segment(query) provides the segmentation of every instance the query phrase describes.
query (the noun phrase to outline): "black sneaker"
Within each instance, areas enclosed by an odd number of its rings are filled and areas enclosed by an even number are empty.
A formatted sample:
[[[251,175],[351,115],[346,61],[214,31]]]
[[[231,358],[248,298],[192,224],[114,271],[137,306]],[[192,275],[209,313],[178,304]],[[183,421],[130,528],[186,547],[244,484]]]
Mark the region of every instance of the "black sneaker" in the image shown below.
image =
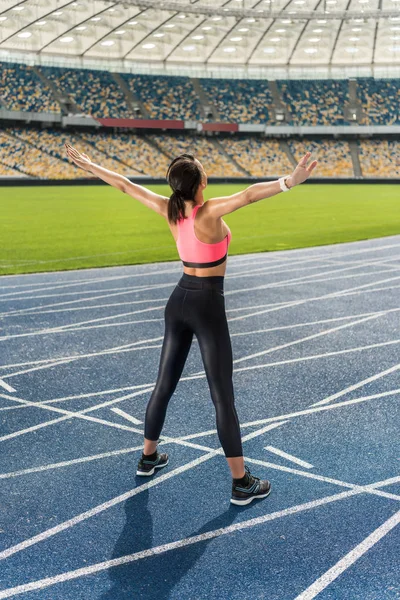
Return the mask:
[[[155,460],[149,460],[141,458],[139,461],[137,470],[136,475],[143,476],[150,476],[154,474],[155,470],[164,467],[168,464],[168,453],[160,453],[162,454],[157,453],[157,456]]]
[[[265,498],[271,493],[271,483],[267,480],[260,480],[260,478],[251,475],[249,468],[245,464],[245,470],[248,474],[248,485],[245,486],[232,482],[232,490],[231,503],[238,505],[247,505],[255,498]]]

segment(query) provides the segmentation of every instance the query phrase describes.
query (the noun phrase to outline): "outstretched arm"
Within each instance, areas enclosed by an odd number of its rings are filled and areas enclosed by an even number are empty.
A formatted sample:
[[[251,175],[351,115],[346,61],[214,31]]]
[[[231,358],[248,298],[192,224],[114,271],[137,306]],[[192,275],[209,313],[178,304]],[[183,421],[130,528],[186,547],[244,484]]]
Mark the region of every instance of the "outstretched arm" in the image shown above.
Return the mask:
[[[211,199],[206,203],[210,212],[215,217],[221,217],[249,204],[271,197],[282,192],[278,179],[276,181],[256,183],[248,187],[244,190],[230,196],[222,197]],[[307,152],[298,164],[292,174],[285,179],[286,186],[290,189],[296,185],[303,183],[311,174],[318,161],[314,161],[308,166],[306,165],[312,153]]]
[[[86,154],[80,153],[68,143],[65,143],[67,154],[77,166],[93,174],[124,193],[128,194],[159,214],[167,218],[167,212],[168,198],[157,194],[140,185],[133,183],[126,177],[92,162]]]

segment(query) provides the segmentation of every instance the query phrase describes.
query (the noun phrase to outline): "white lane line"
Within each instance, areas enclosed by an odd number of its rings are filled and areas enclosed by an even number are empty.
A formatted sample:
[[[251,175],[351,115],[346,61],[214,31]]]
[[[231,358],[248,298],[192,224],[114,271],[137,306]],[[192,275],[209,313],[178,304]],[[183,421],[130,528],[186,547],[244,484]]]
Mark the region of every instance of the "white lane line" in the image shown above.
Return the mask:
[[[270,445],[263,448],[270,452],[275,454],[289,461],[297,464],[305,468],[310,469],[314,468],[313,465],[296,457],[277,448]]]
[[[398,502],[400,501],[400,495],[389,493],[373,488],[370,486],[366,486],[350,483],[332,478],[315,474],[308,471],[303,471],[274,463],[267,462],[262,460],[245,457],[245,461],[251,464],[254,464],[280,471],[315,480],[334,485],[358,490],[362,489],[364,492],[394,500]],[[389,480],[393,483],[397,483],[400,481],[400,477],[397,476]]]
[[[260,365],[247,366],[234,369],[234,372],[240,372],[262,368],[267,368],[271,367],[297,363],[324,358],[347,354],[355,352],[359,352],[393,345],[397,345],[400,343],[400,339],[392,340],[385,342],[352,348],[346,350],[334,351],[321,354],[302,357],[284,360],[268,363],[264,363]],[[201,375],[191,376],[190,378],[197,378]]]
[[[23,541],[0,552],[0,560],[4,559],[55,535],[77,524],[129,499],[138,494],[199,465],[200,464],[223,453],[223,448],[210,451],[182,466],[163,474],[149,482],[134,488],[126,492],[88,510],[43,532]],[[253,438],[257,436],[257,431],[248,434]],[[259,435],[265,431],[265,427],[260,429]],[[242,440],[246,441],[246,435]]]
[[[371,314],[364,318],[340,325],[336,327],[289,342],[262,351],[233,360],[233,364],[249,360],[253,358],[268,354],[320,337],[364,322],[378,318],[392,312],[400,311],[400,307],[395,309],[390,309],[384,312],[376,313]],[[39,370],[41,370],[68,363],[80,358],[79,356],[70,358],[61,358],[54,361],[49,361],[42,365],[19,371],[1,375],[8,378],[17,376]],[[137,348],[131,348],[128,346],[117,348],[125,352],[146,349],[157,348],[161,345],[156,345]],[[205,372],[202,370],[192,375],[194,375]],[[154,340],[162,340],[162,336],[160,336]],[[109,353],[109,351],[103,351],[101,354]],[[101,353],[95,353],[96,357]],[[140,342],[134,342],[135,345]]]
[[[231,321],[241,320],[243,319],[267,313],[281,310],[287,308],[298,306],[312,302],[335,298],[339,298],[343,295],[348,295],[349,292],[353,292],[361,290],[368,291],[366,288],[391,281],[400,279],[400,276],[389,278],[362,285],[349,288],[339,291],[332,292],[324,295],[295,301],[290,301],[274,308],[267,309],[239,317],[228,320]],[[266,286],[257,286],[256,288],[244,290],[235,290],[229,293],[233,294],[245,291],[247,292],[262,289]]]
[[[164,321],[164,318],[156,319],[148,319],[118,322],[116,323],[105,323],[97,325],[85,326],[75,329],[77,331],[81,331],[109,327],[114,327],[138,324],[148,322],[154,323]],[[382,291],[388,291],[398,289],[400,285],[396,285],[392,286],[380,287],[366,290],[341,293],[339,297],[346,296],[356,296],[375,293]],[[242,311],[252,308],[271,306],[290,306],[291,302],[276,302],[274,303],[270,303],[252,306],[244,306],[236,308],[227,308],[226,312],[228,313]],[[97,305],[94,308],[102,308],[110,306],[117,306],[130,305],[136,302],[124,302],[119,304]],[[91,305],[87,307],[79,307],[78,310],[87,310],[92,308]],[[61,332],[55,331],[54,334],[68,332],[68,330],[62,330]],[[43,314],[50,312],[59,312],[57,311],[43,311]],[[76,309],[63,309],[61,312],[65,310],[71,311]],[[137,302],[138,303],[148,302],[146,300]],[[42,334],[48,333],[45,329]],[[34,331],[34,335],[38,334]],[[6,316],[1,314],[0,314],[0,316]]]
[[[64,298],[71,295],[99,293],[129,290],[135,290],[136,288],[119,287],[117,288],[105,288],[97,290],[78,290],[61,294],[47,294],[27,296],[27,294],[36,292],[58,290],[65,287],[75,287],[71,284],[57,284],[51,287],[33,290],[19,291],[10,292],[6,294],[2,294],[2,300],[21,293],[26,295],[19,297],[13,297],[12,300],[33,300],[47,298]],[[305,267],[288,266],[290,267],[282,270],[282,266],[274,263],[274,265],[265,266],[233,274],[225,275],[226,279],[231,279],[254,276],[254,274],[278,273],[279,274],[287,272],[309,270],[322,269],[332,265],[324,265],[324,264]],[[109,281],[144,276],[151,277],[152,273],[146,273],[142,274],[135,274],[120,277],[110,278]],[[83,282],[87,285],[109,280],[90,280]],[[356,265],[350,268],[361,268],[370,264],[367,262],[360,265]],[[337,266],[347,265],[350,263],[337,261]],[[176,269],[172,271],[166,271],[162,274],[174,273],[179,274]],[[384,259],[375,260],[373,264],[381,264]],[[80,282],[74,285],[81,285],[84,284]],[[305,262],[316,262],[312,260]],[[27,309],[20,309],[23,311]]]
[[[110,293],[109,291],[105,294],[89,298],[80,298],[72,301],[49,304],[39,307],[35,306],[30,308],[20,309],[3,313],[4,316],[12,316],[16,314],[40,314],[41,309],[48,307],[61,306],[94,300],[100,298],[118,296],[128,293],[150,290],[174,286],[174,283],[154,285],[146,287],[143,286],[135,288],[125,288],[121,291]],[[337,269],[315,274],[285,280],[273,283],[266,284],[252,288],[253,290],[264,289],[274,289],[279,287],[292,286],[297,283],[301,285],[309,280],[324,281],[330,281],[340,279],[353,278],[363,276],[372,276],[377,274],[373,272],[369,272],[345,276],[322,278],[324,279],[314,279],[322,275],[327,275],[359,268],[361,267],[358,265]],[[233,290],[227,291],[226,296],[243,291],[247,291],[248,287],[241,290]],[[365,264],[365,266],[373,266],[382,262],[378,260]],[[248,275],[239,273],[238,275],[230,276],[227,278],[241,278]],[[99,290],[93,293],[101,293],[105,290]],[[379,273],[390,272],[390,270]],[[38,313],[32,312],[37,310]],[[20,298],[25,300],[28,298]],[[18,301],[18,298],[13,299]]]
[[[74,355],[68,355],[55,358],[51,357],[39,360],[19,363],[13,363],[0,365],[0,369],[9,369],[13,368],[45,364],[55,362],[62,360],[88,358],[100,356],[111,353],[116,354],[133,346],[148,344],[149,342],[162,341],[163,335],[157,337],[144,339],[120,346],[113,346],[97,352]],[[377,314],[377,310],[372,312],[362,313],[353,315],[323,319],[316,321],[296,323],[289,325],[278,326],[274,327],[247,331],[243,331],[235,333],[230,333],[231,337],[236,337],[252,335],[306,327],[310,326],[354,319],[370,316]],[[195,335],[192,343],[198,342]],[[129,322],[121,324],[128,324]]]
[[[0,480],[12,478],[20,476],[43,472],[60,468],[63,468],[77,464],[95,461],[120,455],[133,453],[143,449],[143,444],[135,447],[125,448],[118,450],[82,457],[65,461],[61,461],[57,463],[52,463],[35,467],[0,474]]]
[[[350,400],[316,409],[308,409],[287,415],[281,415],[277,416],[241,424],[242,429],[271,422],[282,421],[283,418],[291,418],[342,407],[368,401],[369,400],[400,394],[400,389],[389,391]],[[113,455],[115,453],[104,453],[99,455],[94,455],[80,459],[76,459],[59,463],[54,463],[54,465],[44,465],[43,470],[67,466],[72,464],[94,460]],[[177,438],[167,438],[175,443],[216,434],[216,428],[204,431],[194,433]],[[292,473],[301,474],[301,472],[292,469],[253,459],[247,458],[248,461],[272,468],[277,468]],[[308,473],[302,473],[305,476],[340,485],[348,485],[343,482]],[[38,467],[31,469],[14,472],[18,475],[42,470],[42,467]],[[5,473],[0,479],[14,476],[14,473]],[[143,446],[139,446],[128,451],[140,450]],[[159,444],[170,443],[166,440]],[[127,452],[123,448],[122,453]],[[282,424],[278,422],[278,427]]]
[[[135,424],[142,424],[143,422],[126,412],[119,408],[112,408],[111,411],[121,416],[127,420]]]
[[[55,469],[62,468],[82,463],[90,462],[124,454],[129,454],[143,449],[143,444],[133,447],[97,454],[59,462],[21,470],[0,474],[0,480],[5,479],[42,472]],[[176,438],[168,438],[164,436],[162,441],[160,441],[159,445],[164,444],[177,443],[192,439],[209,435],[215,435],[218,430],[210,430]],[[263,428],[264,431],[271,430],[285,423],[270,424],[267,428]]]
[[[2,387],[8,391],[9,392],[15,392],[16,390],[0,378],[0,387]]]
[[[65,358],[61,358],[57,360],[44,361],[44,364],[19,371],[3,374],[2,375],[3,378],[8,378],[18,376],[24,374],[55,367],[55,366],[64,365],[75,361],[80,359],[82,355],[80,357],[79,355],[75,357]],[[131,347],[134,345],[129,343],[128,347],[122,348],[117,351],[119,353],[123,353],[158,348],[162,346],[162,344],[144,346],[136,347]],[[104,356],[113,352],[105,351],[96,355],[102,355]],[[89,357],[92,355],[88,355]]]
[[[311,414],[316,412],[325,411],[366,402],[374,399],[378,399],[393,396],[400,394],[400,388],[389,391],[369,396],[366,396],[324,406],[313,408],[307,408],[303,410],[267,418],[251,421],[240,426],[245,427],[261,425],[265,423],[284,420]]]
[[[31,591],[41,589],[60,583],[97,573],[118,566],[153,556],[215,538],[251,528],[277,519],[296,514],[335,502],[363,493],[357,490],[349,490],[281,510],[258,517],[246,520],[221,528],[144,550],[74,570],[62,573],[55,576],[31,582],[0,591],[0,599],[7,598]]]
[[[0,316],[7,316],[15,314],[29,314],[33,311],[37,311],[39,307],[40,308],[44,308],[76,304],[80,302],[87,302],[93,300],[98,300],[102,298],[107,298],[112,297],[121,296],[128,293],[136,292],[138,293],[148,291],[156,290],[164,288],[171,288],[175,286],[177,282],[172,282],[167,284],[159,284],[148,285],[144,287],[136,288],[129,289],[122,292],[110,293],[103,294],[95,296],[88,298],[73,300],[65,302],[53,303],[44,305],[41,307],[35,306],[30,308],[22,309],[7,312]]]
[[[354,287],[328,293],[323,295],[300,300],[276,303],[270,304],[271,308],[228,319],[229,322],[240,320],[283,309],[301,305],[311,302],[324,300],[342,296],[358,290],[366,290],[366,288],[391,281],[400,279],[400,275],[395,277],[388,278]],[[157,310],[161,310],[166,307],[162,306],[135,311],[128,312],[92,320],[55,327],[22,334],[7,335],[0,337],[0,341],[5,341],[10,339],[60,333],[67,333],[73,331],[82,331],[90,327],[85,327],[84,324],[97,323],[105,320],[116,319],[128,315]],[[264,289],[274,286],[268,285],[257,286],[252,288],[244,288],[227,292],[228,295]],[[106,326],[111,325],[107,322]],[[98,326],[91,326],[93,328]]]
[[[400,523],[400,510],[391,517],[375,530],[359,544],[348,553],[334,565],[303,592],[294,599],[297,600],[312,600],[322,591],[327,587],[340,575],[348,569],[360,558],[393,529]]]
[[[12,396],[7,396],[1,393],[0,396],[21,404],[27,407],[36,408],[64,415],[62,418],[55,420],[45,422],[26,429],[15,431],[0,437],[0,442],[15,438],[43,427],[65,420],[75,418],[81,419],[103,425],[136,433],[143,435],[143,431],[141,429],[137,429],[124,425],[87,415],[86,413],[96,409],[93,407],[80,411],[74,412],[43,404],[39,402],[33,402]]]
[[[2,294],[2,298],[9,298],[18,294],[22,297],[12,298],[12,300],[26,300],[49,297],[60,297],[60,294],[36,296],[27,296],[27,294],[41,292],[51,291],[55,290],[56,291],[64,288],[75,287],[85,285],[96,285],[100,283],[104,283],[117,281],[125,279],[132,279],[136,277],[145,277],[149,278],[155,273],[130,273],[132,274],[98,279],[91,279],[65,283],[55,281],[54,283],[49,282],[49,284],[43,283],[44,287],[36,289],[31,289],[30,285],[41,285],[39,284],[25,284],[25,287],[29,287],[26,291],[22,290],[19,290]],[[107,288],[96,290],[78,290],[62,294],[62,296],[77,294],[101,293],[107,291],[114,291],[128,289],[121,287],[119,288]],[[158,274],[179,274],[179,269],[171,269],[169,270],[162,271]],[[147,284],[139,284],[139,288],[144,286]]]
[[[334,327],[293,341],[289,342],[261,351],[233,360],[233,364],[235,364],[268,354],[277,351],[303,343],[344,329],[358,325],[365,322],[379,318],[388,314],[384,312],[380,312],[373,315]],[[393,312],[400,311],[400,308],[396,309],[393,309]]]
[[[320,406],[325,405],[337,399],[350,392],[360,388],[367,384],[377,380],[400,369],[400,363],[399,363],[387,369],[365,379],[342,390],[341,391],[329,396],[326,398],[311,405],[312,406]]]
[[[129,275],[116,276],[107,278],[81,280],[68,282],[36,284],[24,284],[20,287],[26,287],[30,285],[45,285],[46,287],[3,293],[1,298],[6,298],[20,294],[26,294],[20,298],[12,298],[18,300],[22,300],[51,297],[61,297],[57,294],[26,297],[27,294],[36,292],[58,290],[67,287],[71,287],[95,284],[124,279],[131,279],[135,277],[149,277],[155,274],[166,275],[164,274],[180,273],[178,268],[149,273],[133,273]],[[273,273],[277,271],[278,273],[296,271],[322,269],[331,266],[330,259],[310,258],[301,262],[302,265],[317,262],[324,263],[327,259],[328,265],[320,264],[304,267],[299,267],[296,261],[287,260],[275,261],[266,265],[249,270],[248,268],[244,271],[226,275],[226,279],[231,279],[246,276],[252,276],[258,273]],[[392,257],[386,259],[382,257],[373,261],[357,261],[357,264],[347,261],[335,261],[337,266],[347,265],[348,268],[360,268],[374,264],[382,264],[386,261],[395,261],[398,257]],[[109,289],[91,290],[79,290],[63,294],[63,298],[64,296],[80,293],[87,294],[108,291],[108,292],[122,290],[127,288],[107,288]],[[231,267],[238,267],[242,268],[247,265],[236,264],[232,264]],[[9,286],[11,289],[19,286]]]

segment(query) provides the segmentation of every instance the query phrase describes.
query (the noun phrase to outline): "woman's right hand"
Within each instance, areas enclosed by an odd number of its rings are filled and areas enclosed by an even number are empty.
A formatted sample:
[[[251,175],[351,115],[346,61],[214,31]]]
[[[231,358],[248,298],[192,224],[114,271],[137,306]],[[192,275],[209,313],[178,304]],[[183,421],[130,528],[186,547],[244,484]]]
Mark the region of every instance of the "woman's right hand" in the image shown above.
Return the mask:
[[[67,154],[73,161],[76,165],[84,170],[89,171],[91,166],[92,162],[88,156],[84,153],[80,153],[67,142],[64,143],[66,148]]]
[[[311,174],[313,170],[317,165],[317,161],[315,159],[307,168],[307,163],[311,155],[311,152],[307,152],[299,162],[292,174],[288,177],[286,181],[286,185],[291,188],[304,182]]]

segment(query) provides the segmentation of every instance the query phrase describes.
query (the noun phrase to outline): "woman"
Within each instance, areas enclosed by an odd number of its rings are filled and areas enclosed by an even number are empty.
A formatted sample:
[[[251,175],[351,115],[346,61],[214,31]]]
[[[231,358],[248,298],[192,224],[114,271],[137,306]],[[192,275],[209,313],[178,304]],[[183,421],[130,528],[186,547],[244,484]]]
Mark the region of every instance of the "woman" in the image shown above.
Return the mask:
[[[130,181],[125,177],[92,163],[86,154],[81,154],[66,143],[67,154],[77,165],[138,200],[165,218],[176,242],[179,254],[184,266],[182,276],[172,293],[165,308],[165,331],[157,380],[146,410],[143,454],[138,465],[137,475],[150,475],[168,464],[168,454],[157,452],[158,440],[162,429],[168,404],[182,373],[194,334],[198,341],[213,403],[216,410],[217,432],[233,477],[231,503],[241,505],[248,504],[255,498],[264,498],[271,492],[270,482],[254,477],[244,463],[239,422],[235,407],[232,379],[233,368],[231,343],[225,310],[224,291],[224,279],[231,233],[222,217],[252,203],[290,189],[306,180],[316,166],[316,160],[307,166],[311,153],[307,152],[291,175],[272,182],[257,183],[230,196],[214,198],[204,202],[203,192],[207,185],[207,176],[201,163],[190,154],[182,154],[173,160],[167,172],[167,179],[173,193],[168,199]]]

